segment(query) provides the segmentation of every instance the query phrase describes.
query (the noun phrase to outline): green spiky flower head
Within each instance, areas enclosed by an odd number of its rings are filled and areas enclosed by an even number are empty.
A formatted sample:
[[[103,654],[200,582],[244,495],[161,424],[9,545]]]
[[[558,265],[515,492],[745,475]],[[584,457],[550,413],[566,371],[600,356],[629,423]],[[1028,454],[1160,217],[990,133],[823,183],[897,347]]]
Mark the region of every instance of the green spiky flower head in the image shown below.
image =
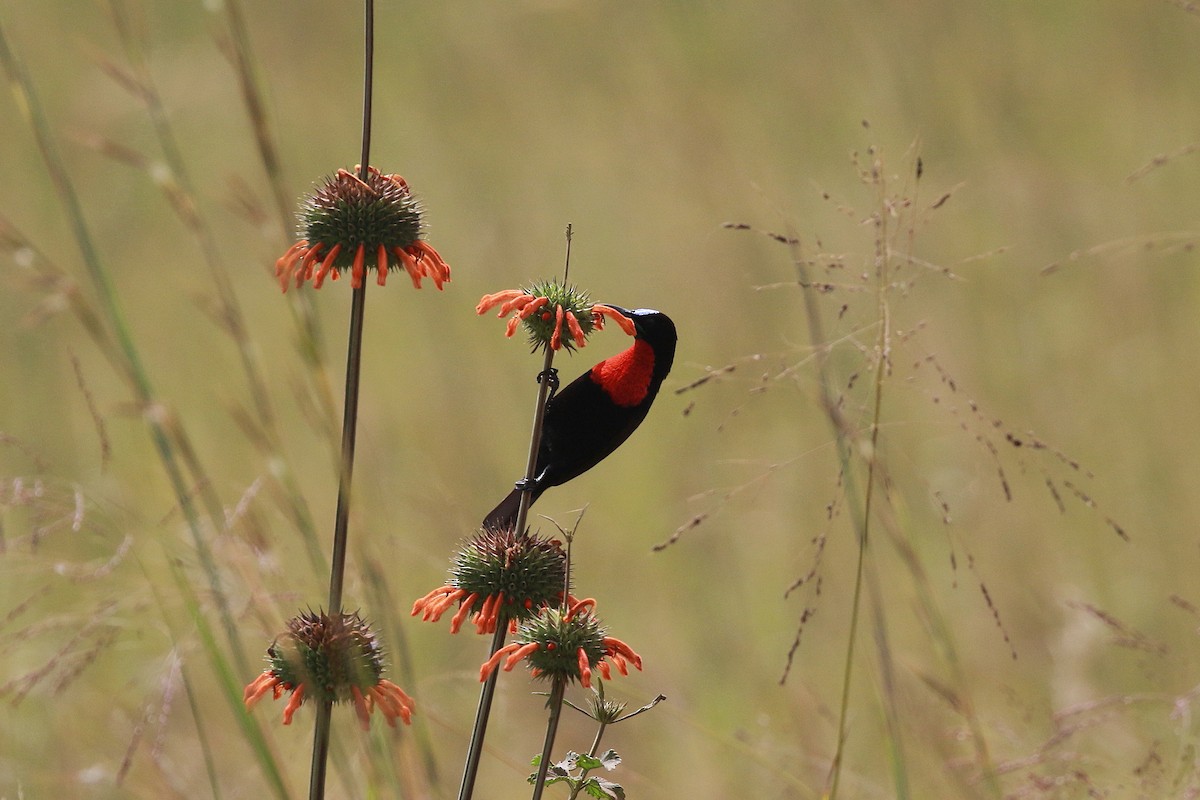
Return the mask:
[[[481,597],[502,596],[498,611],[500,623],[510,619],[525,620],[535,615],[540,607],[556,602],[561,598],[566,582],[566,556],[561,541],[532,534],[528,530],[519,533],[510,528],[480,530],[456,552],[451,570],[451,583],[467,593]]]
[[[542,606],[560,601],[566,586],[567,557],[560,541],[505,527],[481,529],[454,554],[450,581],[414,602],[412,615],[421,614],[423,620],[436,622],[449,608],[459,605],[451,621],[451,632],[456,633],[469,616],[480,634],[493,633],[499,625],[508,625],[533,617]]]
[[[603,329],[606,317],[614,320],[628,335],[636,335],[632,320],[607,305],[592,303],[587,293],[574,286],[551,281],[541,281],[527,288],[505,290],[484,296],[476,306],[476,313],[481,315],[499,305],[499,318],[516,311],[507,324],[506,335],[511,337],[519,326],[523,324],[533,351],[565,348],[569,351],[583,347],[592,332]]]
[[[365,171],[341,169],[316,187],[302,202],[299,214],[299,240],[276,263],[276,273],[285,291],[292,280],[298,287],[310,279],[314,288],[320,288],[327,277],[336,280],[344,270],[350,270],[354,288],[360,287],[366,270],[375,269],[379,285],[385,285],[389,269],[404,269],[418,289],[423,277],[430,277],[439,289],[449,278],[449,267],[433,247],[423,240],[422,209],[405,180],[397,174],[385,174],[375,167],[368,167]]]
[[[248,711],[269,693],[277,699],[286,692],[291,694],[283,713],[283,724],[290,725],[294,715],[308,699],[316,698],[320,701],[349,702],[353,705],[361,727],[367,731],[373,710],[379,709],[389,726],[395,727],[397,719],[410,725],[414,707],[413,699],[398,686],[382,677],[383,667],[382,649],[373,631],[358,613],[329,615],[310,611],[288,621],[287,630],[267,650],[268,668],[245,687],[243,700]]]
[[[591,612],[595,605],[593,599],[572,602],[568,611],[558,607],[545,607],[535,616],[520,624],[514,642],[499,649],[480,668],[480,681],[484,680],[503,663],[503,669],[508,671],[524,659],[535,678],[578,683],[590,688],[593,670],[598,670],[605,679],[611,678],[610,662],[622,674],[627,674],[629,663],[641,670],[642,658],[623,641],[607,635],[606,630]]]
[[[365,694],[380,681],[384,668],[382,647],[371,628],[358,613],[331,615],[310,611],[288,620],[287,630],[268,650],[269,669],[284,684],[295,686],[304,685],[308,696],[335,702],[352,701],[354,688]]]
[[[606,630],[595,616],[588,614],[569,615],[556,608],[549,608],[543,613],[521,625],[516,636],[517,642],[541,645],[527,656],[527,664],[538,678],[564,677],[572,681],[580,679],[580,651],[584,654],[589,665],[596,665],[606,656],[605,638]]]

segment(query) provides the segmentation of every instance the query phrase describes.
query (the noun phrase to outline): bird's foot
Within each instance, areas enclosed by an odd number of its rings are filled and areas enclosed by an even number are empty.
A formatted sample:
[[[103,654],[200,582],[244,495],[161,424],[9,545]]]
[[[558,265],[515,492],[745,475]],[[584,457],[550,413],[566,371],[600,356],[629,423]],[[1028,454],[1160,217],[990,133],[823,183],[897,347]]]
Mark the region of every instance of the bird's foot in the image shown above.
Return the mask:
[[[528,492],[533,490],[536,484],[536,481],[531,479],[522,478],[515,482],[514,487],[518,492]]]
[[[549,392],[548,399],[553,397],[561,385],[557,369],[553,367],[538,374],[537,381],[540,385],[545,380],[549,388]]]

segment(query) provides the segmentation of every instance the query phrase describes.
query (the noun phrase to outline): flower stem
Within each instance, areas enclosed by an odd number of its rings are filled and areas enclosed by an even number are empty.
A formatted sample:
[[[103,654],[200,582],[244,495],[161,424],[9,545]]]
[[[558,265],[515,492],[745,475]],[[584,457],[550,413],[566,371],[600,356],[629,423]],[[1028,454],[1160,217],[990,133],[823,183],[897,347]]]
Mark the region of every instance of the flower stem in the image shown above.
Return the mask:
[[[486,679],[482,688],[458,799],[467,800],[472,797],[493,697],[500,670],[496,668]],[[528,456],[524,477],[527,484],[534,478],[538,451],[540,446],[550,382],[546,379],[552,367],[554,350],[546,346],[543,368],[539,376],[539,389],[536,401]],[[521,494],[515,530],[522,531],[526,528],[531,500],[531,491],[526,491]],[[494,634],[488,656],[494,655],[504,645],[508,626],[500,621]]]
[[[332,620],[341,620],[352,478],[357,429],[366,281],[353,290],[349,331],[341,448],[340,475],[331,564],[328,613]],[[363,131],[359,178],[365,180],[369,161],[373,81],[374,1],[364,0],[364,64]],[[322,800],[324,794],[330,739],[332,699],[326,698],[317,703],[309,793],[310,800]]]
[[[532,795],[532,800],[540,800],[543,792],[550,764],[552,750],[561,714],[566,687],[566,680],[556,675],[547,704],[549,708],[549,715],[545,740]]]
[[[601,721],[598,728],[592,744],[588,753],[590,757],[595,758],[608,723]],[[581,770],[579,782],[575,784],[567,800],[575,800],[583,789],[587,775],[590,770]]]
[[[341,446],[342,462],[336,511],[329,594],[329,612],[332,617],[341,613],[348,533],[349,510],[358,418],[357,414],[360,382],[363,323],[365,311],[365,285],[353,290],[350,323],[345,394],[345,406]]]

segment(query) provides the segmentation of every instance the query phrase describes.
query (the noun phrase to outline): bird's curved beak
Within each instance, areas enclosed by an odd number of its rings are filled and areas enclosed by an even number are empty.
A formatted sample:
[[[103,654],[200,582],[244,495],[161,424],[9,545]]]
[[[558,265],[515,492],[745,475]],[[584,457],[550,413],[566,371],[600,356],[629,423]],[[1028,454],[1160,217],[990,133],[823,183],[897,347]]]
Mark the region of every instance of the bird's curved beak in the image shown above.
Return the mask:
[[[615,310],[628,318],[633,319],[634,315],[632,311],[622,307],[608,303],[603,304]]]

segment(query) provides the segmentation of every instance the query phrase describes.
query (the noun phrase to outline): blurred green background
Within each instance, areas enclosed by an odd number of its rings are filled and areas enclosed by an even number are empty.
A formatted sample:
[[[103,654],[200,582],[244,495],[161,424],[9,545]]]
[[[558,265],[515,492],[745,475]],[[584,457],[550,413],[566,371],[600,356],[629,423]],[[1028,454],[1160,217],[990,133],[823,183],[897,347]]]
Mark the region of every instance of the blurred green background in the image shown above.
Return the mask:
[[[418,700],[416,725],[362,736],[343,708],[331,796],[455,797],[475,705],[484,638],[409,619],[411,601],[444,581],[451,550],[519,477],[539,361],[472,310],[480,295],[560,273],[566,224],[574,224],[571,277],[600,301],[666,310],[681,332],[675,368],[644,427],[601,467],[545,496],[535,509],[569,527],[587,503],[575,549],[577,593],[598,598],[602,619],[645,658],[645,670],[608,685],[634,708],[662,692],[669,701],[605,735],[626,760],[613,776],[634,797],[820,797],[834,750],[857,554],[851,506],[866,481],[860,446],[849,481],[841,472],[792,257],[812,259],[814,278],[838,285],[816,298],[832,353],[828,376],[859,436],[869,433],[879,319],[874,214],[887,219],[889,364],[883,398],[868,591],[856,642],[842,797],[1183,797],[1200,793],[1193,689],[1200,684],[1196,572],[1200,557],[1197,263],[1200,15],[1180,2],[575,2],[379,4],[373,163],[404,175],[426,206],[429,238],[455,270],[445,292],[411,290],[401,275],[369,297],[347,604],[380,623],[397,665],[389,674]],[[5,237],[0,346],[0,797],[210,797],[199,731],[210,745],[221,797],[266,797],[268,784],[201,646],[167,562],[179,563],[221,639],[207,583],[135,397],[69,308],[68,284],[40,279],[50,262],[96,300],[65,214],[15,99],[0,98],[0,213],[23,238]],[[294,510],[305,507],[327,552],[336,492],[335,442],[318,377],[301,353],[294,292],[281,296],[270,270],[291,239],[275,206],[231,53],[229,6],[128,0],[121,6],[160,95],[277,416],[278,442],[256,444],[257,414],[229,327],[214,318],[214,278],[195,239],[155,183],[168,173],[145,104],[111,75],[132,67],[108,3],[2,3],[0,22],[33,79],[156,396],[195,447],[194,494],[219,498],[226,524],[205,527],[251,667],[295,611],[324,603],[328,577],[312,566]],[[362,12],[354,3],[260,2],[240,6],[288,201],[359,156]],[[545,711],[523,675],[502,679],[477,797],[524,798],[528,760],[541,746]],[[308,784],[311,708],[285,729],[269,701],[253,711],[294,797]],[[344,282],[306,293],[322,336],[318,355],[339,398],[350,291]],[[567,378],[626,345],[610,330],[559,367]],[[577,714],[563,723],[557,751],[588,748],[593,730]],[[729,221],[799,237],[798,248],[722,225]],[[805,609],[809,612],[786,682],[780,683]],[[140,168],[113,157],[117,145],[145,156]],[[819,579],[783,598],[817,562]],[[737,369],[677,394],[727,364]]]

